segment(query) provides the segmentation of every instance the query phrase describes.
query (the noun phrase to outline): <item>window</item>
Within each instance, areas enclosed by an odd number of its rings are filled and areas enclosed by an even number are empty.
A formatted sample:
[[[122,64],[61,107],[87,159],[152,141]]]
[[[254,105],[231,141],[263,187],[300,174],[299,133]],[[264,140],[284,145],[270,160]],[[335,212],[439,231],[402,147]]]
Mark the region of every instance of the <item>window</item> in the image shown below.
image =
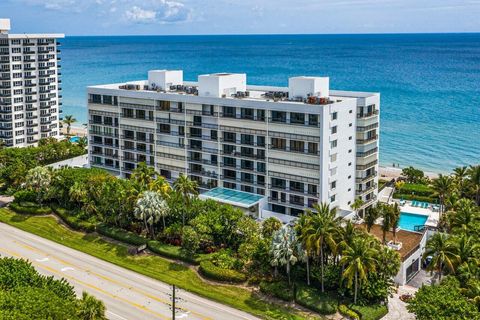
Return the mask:
[[[124,117],[129,118],[133,118],[134,116],[134,110],[132,109],[123,108],[122,111],[123,118]]]
[[[246,108],[241,108],[241,117],[242,119],[246,119],[253,120],[254,118],[254,109]]]
[[[211,130],[210,136],[211,138],[211,140],[216,140],[214,141],[218,140],[218,132],[215,130]]]
[[[236,134],[232,132],[223,132],[223,140],[226,142],[231,142],[236,143]]]
[[[287,150],[286,149],[286,139],[276,138],[271,138],[272,148],[273,149]]]
[[[202,129],[198,128],[194,128],[192,126],[190,129],[190,136],[193,137],[201,138],[202,136]]]
[[[351,110],[349,110],[349,114],[350,114],[354,111]]]
[[[257,146],[264,147],[265,145],[265,137],[263,136],[257,136]]]
[[[104,95],[103,96],[103,104],[107,104],[111,105],[112,103],[112,96]]]
[[[330,202],[334,202],[336,199],[336,195],[332,195],[330,199]]]
[[[235,155],[233,154],[237,151],[236,150],[235,146],[231,145],[225,145],[224,143],[223,148],[223,152],[224,154],[228,154]]]
[[[102,122],[102,117],[98,115],[93,115],[92,117],[93,123],[97,124],[101,124]]]
[[[241,134],[241,143],[244,144],[250,145],[254,145],[254,136],[252,135],[245,134]]]
[[[311,195],[316,195],[317,193],[317,185],[309,184],[308,187],[308,193]]]
[[[304,124],[305,122],[305,114],[301,113],[290,113],[290,123],[297,124]]]
[[[261,162],[257,162],[257,171],[260,172],[265,173],[266,171],[266,164]]]
[[[280,122],[285,123],[286,121],[286,112],[276,111],[272,111],[272,122]]]
[[[216,165],[218,162],[218,156],[216,155],[211,155],[211,163],[212,165]]]
[[[352,123],[349,123],[349,127],[352,127]]]
[[[338,133],[337,132],[337,126],[333,126],[331,129],[331,133],[334,134]]]
[[[309,115],[309,126],[318,126],[318,115],[310,114]]]
[[[254,162],[249,160],[241,160],[241,168],[243,169],[250,170],[254,170]]]
[[[304,184],[300,182],[292,181],[290,181],[290,190],[304,193]]]
[[[225,169],[223,170],[224,176],[225,178],[234,179],[236,179],[236,171]]]
[[[257,175],[257,184],[260,185],[264,186],[265,184],[265,176],[261,175]]]
[[[309,142],[308,145],[308,153],[311,154],[318,154],[318,144],[313,142]]]
[[[159,109],[162,111],[170,111],[170,101],[159,101]]]
[[[223,158],[224,166],[229,167],[236,167],[236,160],[235,158],[225,157]]]
[[[349,148],[348,153],[351,153],[352,151],[352,149],[350,149]]]
[[[170,125],[168,124],[160,124],[159,127],[159,131],[162,133],[170,133]]]
[[[332,181],[334,182],[331,182],[331,187],[330,185],[331,189],[335,189],[336,187],[336,181]]]
[[[265,121],[265,110],[257,110],[257,120],[261,121]]]
[[[286,181],[284,179],[272,178],[271,177],[272,187],[277,188],[285,189],[286,187]]]
[[[296,152],[304,152],[304,142],[302,141],[294,140],[290,140],[290,150]]]
[[[235,107],[222,106],[223,113],[223,117],[231,118],[235,118],[236,116],[236,111]]]
[[[333,112],[332,115],[332,120],[336,120],[338,115],[337,112]]]
[[[331,148],[336,148],[337,146],[337,140],[333,140],[335,141],[331,141]]]
[[[352,136],[349,136],[349,140],[352,140]]]
[[[202,114],[205,115],[214,115],[214,106],[212,105],[204,105],[206,104],[202,105]]]

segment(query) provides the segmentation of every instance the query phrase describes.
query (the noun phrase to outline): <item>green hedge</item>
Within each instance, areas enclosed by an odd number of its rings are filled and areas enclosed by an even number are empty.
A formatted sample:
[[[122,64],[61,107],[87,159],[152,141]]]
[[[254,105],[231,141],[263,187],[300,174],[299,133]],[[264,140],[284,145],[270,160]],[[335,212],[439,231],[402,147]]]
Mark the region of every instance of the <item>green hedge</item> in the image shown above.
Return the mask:
[[[183,261],[195,265],[199,265],[201,260],[203,259],[205,255],[199,255],[192,257],[187,256],[182,252],[181,247],[175,246],[168,244],[163,243],[158,241],[152,240],[153,241],[148,241],[147,245],[149,250],[155,253],[168,258]]]
[[[434,196],[435,192],[430,186],[422,184],[416,184],[404,183],[401,188],[397,190],[398,193],[405,194],[412,194],[420,196],[430,197]]]
[[[108,226],[102,223],[98,225],[96,229],[98,233],[116,240],[124,242],[133,245],[138,246],[142,245],[147,244],[148,240],[145,238],[132,232],[117,228]]]
[[[378,305],[370,305],[366,306],[354,305],[352,304],[348,307],[360,315],[360,319],[365,320],[378,320],[382,318],[388,313],[388,308],[386,307],[388,306],[376,304]]]
[[[337,299],[327,293],[323,293],[316,289],[315,288],[302,285],[298,285],[296,292],[296,303],[316,312],[320,314],[327,315],[336,313],[337,309],[338,303]]]
[[[207,278],[214,280],[238,283],[245,282],[246,280],[246,275],[240,272],[233,270],[227,269],[223,269],[216,266],[209,260],[205,260],[200,262],[199,270],[201,274]]]
[[[53,206],[52,208],[55,214],[66,224],[73,229],[78,230],[84,231],[88,233],[93,232],[96,230],[96,224],[80,219],[77,215],[73,215],[72,212],[67,210],[68,209]]]
[[[339,306],[338,310],[340,314],[349,319],[354,320],[360,320],[360,316],[354,311],[347,307],[347,306],[343,304]]]
[[[16,212],[21,214],[38,215],[47,215],[52,213],[52,212],[51,208],[47,207],[43,207],[33,203],[28,202],[24,202],[20,203],[13,202],[9,204],[9,208]]]
[[[401,194],[397,192],[395,192],[393,196],[393,198],[407,200],[414,200],[424,202],[433,203],[437,203],[437,198],[433,197],[420,196],[416,195],[405,194]]]
[[[292,287],[288,286],[288,283],[284,281],[270,282],[265,281],[261,281],[260,284],[260,291],[265,294],[273,296],[286,301],[292,301],[294,298]]]

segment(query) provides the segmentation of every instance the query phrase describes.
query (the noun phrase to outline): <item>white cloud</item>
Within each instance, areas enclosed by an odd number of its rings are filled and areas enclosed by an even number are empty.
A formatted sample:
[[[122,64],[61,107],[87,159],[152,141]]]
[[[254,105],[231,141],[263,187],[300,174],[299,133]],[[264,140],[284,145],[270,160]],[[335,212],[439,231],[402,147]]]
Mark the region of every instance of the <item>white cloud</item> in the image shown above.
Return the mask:
[[[156,17],[157,13],[155,11],[149,10],[145,10],[139,7],[135,6],[134,6],[130,9],[129,9],[125,12],[125,16],[129,21],[137,23],[151,23],[156,21]]]

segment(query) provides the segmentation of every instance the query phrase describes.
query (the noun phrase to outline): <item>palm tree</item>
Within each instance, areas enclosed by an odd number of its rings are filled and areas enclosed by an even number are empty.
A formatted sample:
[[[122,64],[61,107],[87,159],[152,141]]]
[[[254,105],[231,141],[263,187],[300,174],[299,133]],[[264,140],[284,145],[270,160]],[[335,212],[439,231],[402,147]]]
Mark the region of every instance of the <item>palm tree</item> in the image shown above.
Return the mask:
[[[451,177],[442,175],[443,174],[439,174],[438,178],[432,181],[432,187],[438,195],[440,202],[440,216],[442,215],[444,208],[445,203],[445,199],[450,193],[452,189],[453,185],[453,181]]]
[[[300,215],[296,222],[294,227],[296,232],[298,236],[298,240],[304,249],[306,253],[305,257],[307,277],[307,285],[310,285],[310,267],[309,263],[310,257],[312,253],[312,248],[308,245],[307,240],[307,235],[305,231],[310,223],[311,212],[305,212],[304,214]],[[277,222],[280,223],[280,221]]]
[[[41,204],[44,195],[47,191],[50,185],[52,177],[50,170],[46,167],[38,166],[29,170],[26,177],[26,186],[36,192],[37,196],[37,203]]]
[[[463,197],[465,196],[467,192],[466,187],[467,187],[466,183],[466,179],[468,175],[468,169],[467,165],[462,167],[458,167],[453,170],[454,175],[454,179],[459,193]]]
[[[138,164],[138,165],[133,171],[131,177],[131,178],[135,183],[136,186],[138,190],[138,192],[141,192],[147,189],[148,185],[154,180],[155,175],[157,175],[157,174],[154,168],[150,166],[149,166],[144,162],[142,162]]]
[[[383,204],[380,207],[380,213],[382,218],[383,218],[381,226],[382,232],[382,243],[385,244],[386,242],[386,234],[390,229],[392,225],[392,221],[391,220],[392,216],[391,212],[392,208],[389,205]]]
[[[174,189],[177,193],[181,195],[187,208],[189,208],[190,204],[190,199],[191,195],[198,195],[198,185],[196,181],[192,181],[189,177],[183,174],[180,174],[180,175],[176,180],[174,183]],[[185,225],[185,210],[183,210],[182,215],[182,225]]]
[[[400,215],[401,214],[400,209],[397,203],[395,203],[391,208],[389,211],[390,215],[391,215],[390,220],[390,225],[392,229],[393,237],[393,243],[396,244],[396,231],[399,225]]]
[[[6,145],[3,139],[0,139],[0,150],[6,147],[4,146]]]
[[[424,259],[428,256],[432,256],[432,261],[426,269],[432,271],[435,269],[439,274],[439,280],[441,280],[442,272],[446,267],[449,271],[454,272],[454,264],[458,261],[459,257],[455,253],[456,249],[454,243],[450,239],[449,235],[442,233],[436,233],[428,240],[425,248],[425,252],[422,259]]]
[[[468,170],[469,181],[473,187],[475,194],[475,199],[476,203],[480,206],[480,165],[475,165],[477,166],[470,166]]]
[[[67,136],[69,136],[70,135],[71,125],[77,121],[72,115],[68,115],[64,117],[63,123],[67,125]]]
[[[464,264],[468,264],[472,262],[478,265],[479,261],[477,257],[478,253],[480,249],[480,244],[471,236],[464,234],[459,237],[456,237],[452,240],[455,247],[455,252],[458,257],[458,262],[457,260],[458,265]]]
[[[142,195],[137,201],[136,206],[134,210],[134,214],[137,219],[143,221],[145,228],[149,233],[151,238],[154,239],[154,230],[153,226],[161,217],[163,220],[163,225],[165,230],[166,226],[165,221],[165,216],[169,215],[169,209],[165,201],[161,197],[159,193],[151,191],[145,191]]]
[[[363,206],[364,202],[359,196],[358,198],[356,198],[351,206],[352,210],[354,210],[356,214],[357,217],[358,215],[358,210]]]
[[[307,247],[315,252],[317,256],[320,256],[321,270],[321,289],[324,293],[324,264],[325,260],[324,255],[325,246],[328,246],[333,252],[336,248],[336,244],[334,238],[337,233],[341,218],[336,218],[336,208],[331,209],[328,203],[317,204],[312,207],[316,212],[311,214],[310,210],[306,210],[311,216],[310,220],[306,228],[305,227],[303,237]]]
[[[358,288],[363,281],[367,280],[367,272],[374,272],[376,268],[376,258],[377,252],[375,249],[371,239],[367,237],[358,237],[352,242],[351,246],[347,246],[342,253],[342,257],[340,263],[345,266],[345,268],[342,274],[342,278],[347,280],[347,287],[351,288],[354,283],[354,305],[357,301],[357,296]]]
[[[80,137],[77,142],[77,145],[81,148],[85,149],[88,145],[88,141],[87,137]]]
[[[469,199],[461,198],[456,204],[454,211],[449,212],[449,218],[450,228],[462,228],[467,231],[469,225],[474,221],[478,220],[478,214],[475,212],[478,210],[473,201]]]
[[[172,189],[170,185],[166,179],[162,176],[158,175],[155,180],[152,180],[148,185],[148,189],[151,191],[155,191],[160,193],[164,199],[167,199]]]
[[[371,206],[366,212],[364,218],[368,234],[375,223],[375,221],[379,218],[380,214],[380,210],[379,210],[378,206]]]
[[[285,265],[288,279],[289,286],[291,282],[290,275],[290,267],[295,264],[298,260],[295,254],[297,250],[297,241],[294,230],[290,226],[286,225],[282,227],[282,228],[275,232],[272,241],[270,252],[272,255],[271,265],[275,267],[281,266]]]
[[[82,298],[78,302],[77,314],[79,319],[86,320],[106,320],[105,312],[106,310],[104,303],[100,300],[97,299],[93,296],[84,291],[82,293]]]

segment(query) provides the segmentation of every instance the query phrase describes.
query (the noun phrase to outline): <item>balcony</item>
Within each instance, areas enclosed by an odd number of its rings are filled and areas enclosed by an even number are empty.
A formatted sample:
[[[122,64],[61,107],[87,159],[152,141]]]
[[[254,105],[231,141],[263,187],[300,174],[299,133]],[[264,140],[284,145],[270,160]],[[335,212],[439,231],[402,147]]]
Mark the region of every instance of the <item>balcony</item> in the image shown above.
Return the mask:
[[[380,113],[379,112],[378,110],[374,110],[374,111],[367,113],[357,113],[357,118],[362,119],[364,119],[376,116]]]
[[[356,177],[356,183],[363,183],[368,181],[376,177],[377,175],[377,171],[373,171],[373,173],[371,173],[368,175],[364,177]]]
[[[23,62],[27,62],[32,63],[30,62],[35,62],[36,60],[32,58],[26,58],[28,59],[24,59]]]
[[[50,128],[41,128],[41,132],[50,132],[53,130]]]
[[[38,85],[35,83],[29,83],[24,85],[26,87],[35,87]]]
[[[25,103],[35,103],[38,101],[35,99],[31,99],[33,100],[26,100]]]
[[[361,139],[356,139],[356,143],[359,144],[365,144],[373,142],[378,140],[378,135],[374,135],[374,136]]]
[[[378,147],[375,148],[365,152],[357,152],[356,155],[357,158],[363,158],[369,156],[378,152]]]
[[[369,192],[374,190],[375,188],[376,190],[377,184],[375,183],[371,185],[371,186],[363,188],[364,189],[357,189],[356,191],[356,195],[362,195]]]

